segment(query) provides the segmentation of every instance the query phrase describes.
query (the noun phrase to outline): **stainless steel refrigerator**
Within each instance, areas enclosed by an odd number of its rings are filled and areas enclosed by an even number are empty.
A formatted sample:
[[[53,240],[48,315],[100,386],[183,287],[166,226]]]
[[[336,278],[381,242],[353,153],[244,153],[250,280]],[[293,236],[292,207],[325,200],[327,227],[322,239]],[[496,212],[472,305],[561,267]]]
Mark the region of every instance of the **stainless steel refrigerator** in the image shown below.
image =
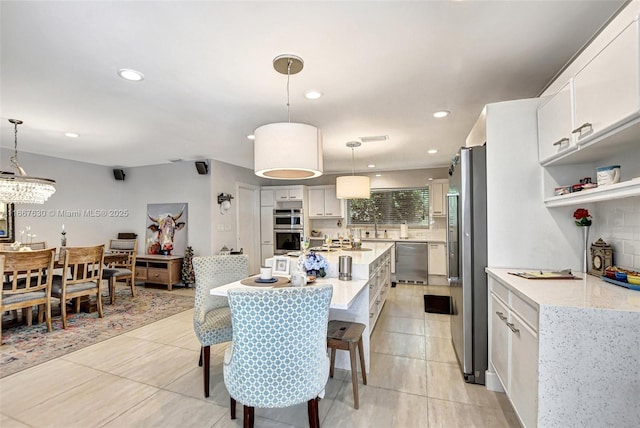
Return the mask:
[[[459,154],[455,156],[449,171],[449,189],[447,195],[447,225],[448,229],[447,246],[447,275],[450,288],[452,309],[451,322],[451,333],[454,350],[466,382],[485,384],[485,372],[488,366],[487,277],[485,271],[487,258],[486,146],[462,147],[461,148]]]

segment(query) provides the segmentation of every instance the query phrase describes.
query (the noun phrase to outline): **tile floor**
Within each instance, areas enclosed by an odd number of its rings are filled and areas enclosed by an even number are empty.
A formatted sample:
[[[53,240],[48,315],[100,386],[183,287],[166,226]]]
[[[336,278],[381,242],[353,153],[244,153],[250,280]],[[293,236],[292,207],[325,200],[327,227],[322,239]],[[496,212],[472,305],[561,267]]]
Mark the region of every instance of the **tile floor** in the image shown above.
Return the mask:
[[[32,368],[0,380],[0,424],[2,428],[29,427],[242,427],[241,406],[236,421],[230,420],[228,408],[229,398],[222,379],[223,344],[212,349],[211,395],[205,400],[202,390],[202,369],[198,367],[199,344],[192,331],[192,311],[187,311]],[[372,337],[371,367],[367,386],[360,384],[360,410],[353,409],[352,386],[348,372],[337,370],[336,377],[328,381],[325,398],[320,401],[320,419],[322,427],[492,427],[520,427],[505,394],[489,392],[484,387],[464,383],[456,362],[450,340],[448,315],[428,314],[424,312],[422,294],[447,294],[447,287],[400,285],[391,291]],[[256,409],[256,428],[307,427],[306,403],[286,409]],[[174,290],[181,293],[192,293],[194,290]]]

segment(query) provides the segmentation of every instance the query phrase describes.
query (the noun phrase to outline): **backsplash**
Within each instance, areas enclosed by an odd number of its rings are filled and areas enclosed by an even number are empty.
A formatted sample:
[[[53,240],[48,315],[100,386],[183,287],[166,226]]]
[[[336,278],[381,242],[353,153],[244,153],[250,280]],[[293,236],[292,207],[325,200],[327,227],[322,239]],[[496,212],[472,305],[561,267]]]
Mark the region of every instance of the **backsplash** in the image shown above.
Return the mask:
[[[640,270],[640,197],[615,200],[605,203],[595,204],[593,211],[594,234],[591,241],[601,238],[613,247],[614,253],[614,263],[619,266]]]
[[[408,231],[409,237],[415,239],[438,240],[444,240],[446,237],[446,218],[435,218],[431,228],[413,228],[409,227]],[[321,236],[327,235],[333,238],[337,238],[339,234],[347,235],[348,227],[341,228],[337,226],[337,220],[319,219],[314,219],[310,221],[312,229],[321,231]],[[400,233],[399,227],[392,227],[378,226],[378,238],[383,238],[385,229],[387,232],[387,238],[392,239],[399,239]],[[359,227],[363,232],[363,239],[366,231],[370,231],[370,237],[373,237],[374,227]]]

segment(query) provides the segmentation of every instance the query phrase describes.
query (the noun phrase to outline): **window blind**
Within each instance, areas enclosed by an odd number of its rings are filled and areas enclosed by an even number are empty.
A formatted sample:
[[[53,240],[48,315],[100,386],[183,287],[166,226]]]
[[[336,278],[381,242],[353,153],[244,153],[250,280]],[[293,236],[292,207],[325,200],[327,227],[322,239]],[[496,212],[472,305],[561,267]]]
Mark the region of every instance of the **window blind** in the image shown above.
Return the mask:
[[[415,226],[429,226],[429,192],[428,188],[387,189],[381,189],[371,190],[371,199],[357,199],[347,200],[348,225],[371,225],[375,223],[390,225],[395,225],[405,223]]]

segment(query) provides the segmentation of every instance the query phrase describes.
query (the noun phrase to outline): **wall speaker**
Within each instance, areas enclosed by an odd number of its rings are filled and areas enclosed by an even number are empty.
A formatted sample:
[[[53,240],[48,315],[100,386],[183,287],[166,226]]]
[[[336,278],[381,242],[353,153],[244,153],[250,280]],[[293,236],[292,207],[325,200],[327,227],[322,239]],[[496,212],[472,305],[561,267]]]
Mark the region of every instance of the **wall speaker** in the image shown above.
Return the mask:
[[[126,180],[125,179],[125,175],[124,170],[120,169],[113,169],[113,172],[115,180],[122,181]]]
[[[195,164],[198,174],[203,175],[207,175],[208,173],[208,166],[207,162],[203,161],[195,161]]]

